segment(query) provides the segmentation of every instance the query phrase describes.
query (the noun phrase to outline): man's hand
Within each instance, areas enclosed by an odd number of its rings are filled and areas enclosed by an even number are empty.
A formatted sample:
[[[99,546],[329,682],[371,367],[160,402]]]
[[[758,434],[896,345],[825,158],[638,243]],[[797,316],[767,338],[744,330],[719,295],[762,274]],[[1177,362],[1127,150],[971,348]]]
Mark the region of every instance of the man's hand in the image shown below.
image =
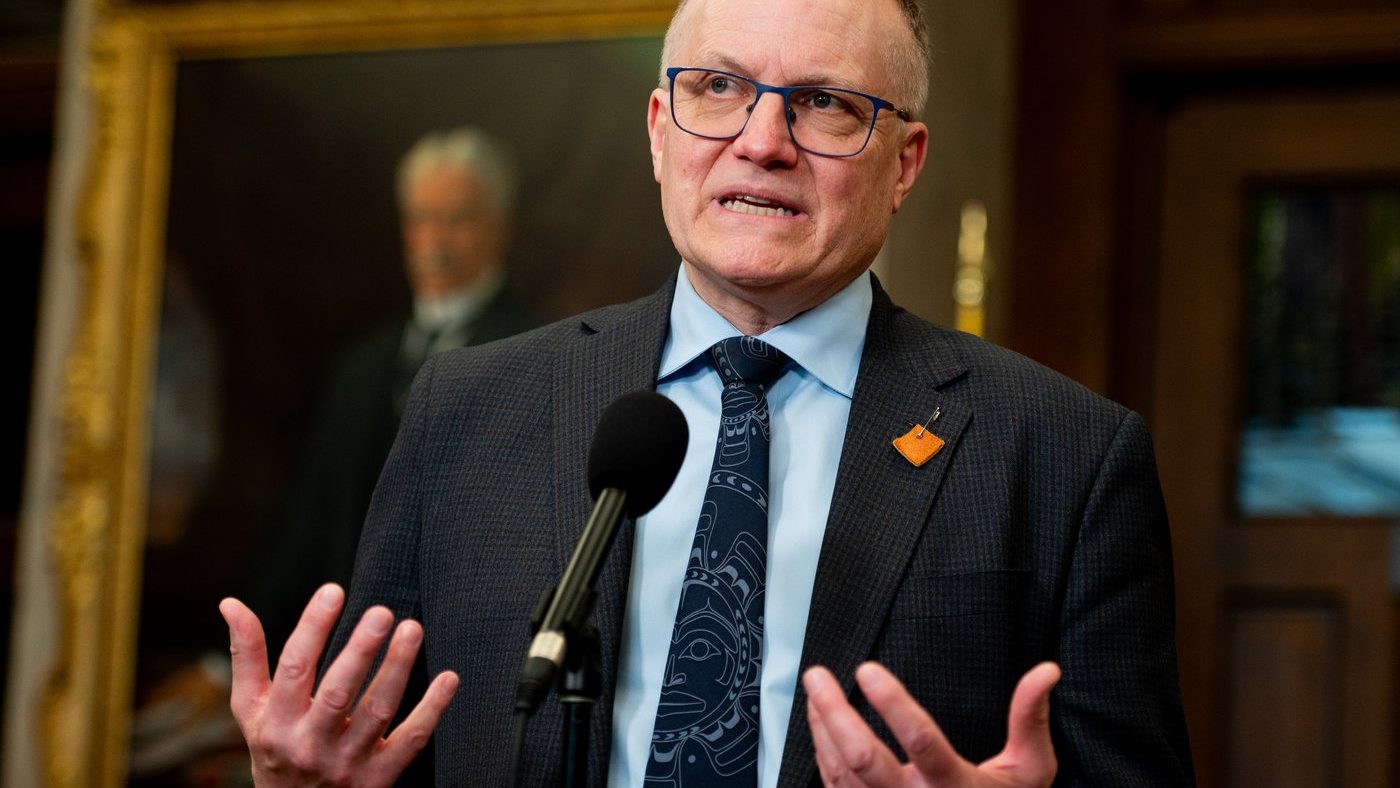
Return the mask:
[[[918,704],[896,677],[884,667],[870,661],[857,668],[856,679],[867,700],[880,715],[911,760],[902,765],[853,708],[833,675],[826,668],[814,667],[803,676],[808,698],[808,718],[814,741],[818,765],[824,784],[831,786],[1050,786],[1058,767],[1049,732],[1049,694],[1061,675],[1054,663],[1040,663],[1022,678],[1013,695],[1009,716],[1008,739],[1001,753],[977,766],[964,759],[954,750],[930,715]]]
[[[263,627],[249,608],[231,597],[222,601],[219,608],[230,628],[232,664],[231,708],[252,755],[254,783],[260,786],[332,785],[381,786],[390,785],[424,746],[456,689],[459,679],[452,671],[437,675],[414,710],[386,739],[384,734],[397,709],[423,635],[419,623],[405,620],[395,630],[382,666],[357,704],[351,708],[394,621],[389,609],[374,606],[365,612],[345,647],[328,668],[314,697],[312,693],[318,661],[345,601],[342,588],[330,583],[317,591],[283,650],[274,676],[270,678]]]

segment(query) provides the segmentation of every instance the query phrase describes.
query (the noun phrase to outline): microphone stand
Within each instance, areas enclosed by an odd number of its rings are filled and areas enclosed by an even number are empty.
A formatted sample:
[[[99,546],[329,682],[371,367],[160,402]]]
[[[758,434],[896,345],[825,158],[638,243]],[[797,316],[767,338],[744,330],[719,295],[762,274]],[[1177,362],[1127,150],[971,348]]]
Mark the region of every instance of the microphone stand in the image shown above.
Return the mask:
[[[563,710],[562,785],[581,788],[587,785],[591,716],[601,693],[600,653],[597,629],[591,625],[580,629],[570,638],[565,667],[559,678],[558,693]]]
[[[566,645],[564,664],[556,676],[556,689],[562,709],[561,785],[570,788],[585,788],[588,784],[588,764],[592,713],[601,695],[602,676],[599,637],[596,627],[583,623],[593,611],[594,594],[589,588],[572,608],[572,614],[561,629]],[[545,591],[532,616],[532,632],[538,631],[557,593],[557,587]],[[523,728],[515,747],[515,785],[520,785],[520,758],[523,745]]]
[[[532,617],[532,640],[517,685],[515,701],[515,735],[511,759],[515,784],[521,781],[524,741],[529,719],[553,685],[564,705],[566,727],[563,737],[563,771],[568,785],[585,785],[591,713],[601,693],[601,672],[597,631],[585,624],[593,608],[596,583],[605,558],[626,515],[637,518],[652,508],[669,489],[684,459],[688,433],[684,416],[678,407],[656,392],[640,391],[623,395],[605,409],[596,428],[588,459],[589,488],[596,500],[557,586],[544,593]]]

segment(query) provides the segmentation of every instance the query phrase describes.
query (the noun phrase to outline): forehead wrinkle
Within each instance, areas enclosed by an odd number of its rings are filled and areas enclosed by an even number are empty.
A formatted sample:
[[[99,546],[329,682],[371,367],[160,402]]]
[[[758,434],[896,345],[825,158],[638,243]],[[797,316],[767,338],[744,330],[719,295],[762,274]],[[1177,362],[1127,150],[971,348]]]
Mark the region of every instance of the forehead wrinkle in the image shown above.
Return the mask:
[[[708,54],[702,51],[697,57],[697,67],[706,68],[715,68],[752,79],[758,79],[753,70],[734,58],[721,54]],[[823,72],[814,72],[788,81],[783,86],[821,86],[838,87],[856,90],[862,89],[856,83],[846,78],[827,75]]]
[[[885,37],[876,34],[882,18],[879,5],[868,0],[846,0],[834,3],[827,0],[690,0],[685,4],[684,34],[678,50],[690,49],[693,57],[729,57],[724,66],[744,76],[760,78],[760,65],[774,64],[780,72],[801,70],[805,76],[786,84],[826,84],[857,89],[877,89],[885,86],[872,84],[883,73],[884,46],[862,54],[852,51],[853,42],[862,50]],[[753,38],[764,40],[763,51],[752,50]],[[791,70],[783,66],[794,57],[801,58]],[[758,62],[739,62],[733,55],[740,54]],[[736,54],[734,36],[742,43]]]
[[[700,48],[691,67],[711,68],[730,72],[751,79],[760,80],[755,70],[744,63],[730,56],[708,48]],[[812,71],[784,82],[781,86],[820,86],[837,87],[862,92],[868,92],[874,88],[858,81],[823,71]]]
[[[754,78],[754,72],[747,65],[732,57],[707,48],[702,48],[695,58],[695,65],[704,68],[716,68],[747,77]]]

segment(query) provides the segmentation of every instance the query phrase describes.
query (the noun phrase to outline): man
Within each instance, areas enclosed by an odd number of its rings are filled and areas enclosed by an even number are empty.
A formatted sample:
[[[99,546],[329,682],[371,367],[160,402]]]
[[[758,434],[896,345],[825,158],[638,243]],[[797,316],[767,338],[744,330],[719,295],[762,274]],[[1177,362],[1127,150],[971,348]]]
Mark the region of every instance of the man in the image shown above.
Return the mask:
[[[341,352],[333,363],[315,418],[305,456],[292,489],[284,527],[261,563],[250,594],[272,642],[281,643],[291,632],[303,601],[323,582],[348,583],[371,493],[397,432],[412,379],[425,360],[434,353],[511,336],[540,324],[529,307],[506,287],[504,262],[519,188],[514,158],[506,145],[477,127],[461,127],[424,134],[400,159],[396,181],[405,272],[412,296],[411,314],[388,321]]]
[[[317,593],[270,682],[254,616],[234,600],[224,602],[239,674],[232,702],[255,756],[255,776],[269,784],[328,776],[372,784],[389,778],[436,725],[439,784],[507,784],[513,688],[536,590],[554,583],[589,509],[583,466],[591,428],[605,404],[626,391],[654,387],[682,407],[692,439],[676,484],[654,511],[623,532],[599,579],[596,617],[605,672],[589,779],[618,785],[807,784],[1048,785],[1057,770],[1064,783],[1167,785],[1192,781],[1174,673],[1169,540],[1142,420],[1030,362],[974,339],[933,327],[893,307],[866,271],[924,162],[928,130],[913,119],[926,92],[917,5],[895,0],[689,0],[673,19],[648,117],[653,164],[682,271],[661,293],[472,352],[440,356],[425,367],[370,512],[348,604],[333,585]],[[767,483],[745,488],[766,512],[766,549],[747,531],[712,551],[734,499],[714,500],[740,473],[715,470],[765,444]],[[689,625],[717,608],[690,605],[697,576],[728,583],[744,572],[745,607],[714,617],[739,632],[739,647],[692,637]],[[531,725],[524,779],[533,785],[557,780],[559,710],[549,703]],[[382,738],[419,643],[436,678],[406,722]],[[311,671],[342,604],[348,612],[314,696]],[[728,700],[708,695],[712,667],[728,682],[754,671]],[[727,714],[687,727],[676,719],[718,701]],[[353,703],[385,638],[389,651],[358,704]],[[747,397],[752,411],[732,419],[730,390]],[[771,362],[759,383],[742,369]]]
[[[307,452],[291,494],[286,521],[254,579],[249,598],[261,613],[269,642],[282,643],[294,628],[301,603],[324,581],[348,584],[371,494],[399,427],[411,381],[426,359],[437,352],[494,341],[540,325],[532,309],[507,287],[504,260],[511,236],[519,183],[514,157],[506,144],[477,127],[460,127],[426,133],[404,154],[397,169],[396,184],[405,272],[412,296],[412,313],[384,324],[342,352],[335,361],[317,411]],[[431,753],[425,753],[415,766],[414,777],[431,764]]]
[[[281,525],[255,568],[248,593],[271,643],[281,644],[292,631],[304,600],[324,581],[348,584],[370,496],[398,429],[411,380],[428,356],[440,351],[488,342],[521,332],[540,324],[530,309],[506,287],[504,262],[518,190],[518,176],[511,152],[504,143],[476,127],[460,127],[425,134],[401,157],[395,185],[401,223],[403,263],[412,298],[412,313],[390,320],[340,352],[332,365]],[[138,711],[139,735],[133,745],[133,769],[152,772],[220,744],[207,731],[229,723],[225,707],[200,702],[227,693],[228,664],[214,655],[179,670],[152,693],[159,700]]]

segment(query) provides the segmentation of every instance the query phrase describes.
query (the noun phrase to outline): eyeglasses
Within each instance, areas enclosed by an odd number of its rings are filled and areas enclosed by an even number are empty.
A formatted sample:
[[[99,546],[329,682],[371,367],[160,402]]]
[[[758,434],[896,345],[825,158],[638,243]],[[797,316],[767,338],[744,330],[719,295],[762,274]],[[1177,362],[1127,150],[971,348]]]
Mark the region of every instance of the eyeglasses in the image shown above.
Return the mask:
[[[766,93],[774,93],[782,97],[788,130],[797,147],[814,154],[830,157],[846,157],[858,155],[867,145],[881,110],[888,110],[907,122],[911,115],[887,100],[853,90],[826,86],[803,86],[781,87],[764,84],[729,72],[691,67],[671,67],[665,72],[670,81],[672,118],[678,127],[690,134],[709,139],[731,139],[742,133],[759,99]]]

